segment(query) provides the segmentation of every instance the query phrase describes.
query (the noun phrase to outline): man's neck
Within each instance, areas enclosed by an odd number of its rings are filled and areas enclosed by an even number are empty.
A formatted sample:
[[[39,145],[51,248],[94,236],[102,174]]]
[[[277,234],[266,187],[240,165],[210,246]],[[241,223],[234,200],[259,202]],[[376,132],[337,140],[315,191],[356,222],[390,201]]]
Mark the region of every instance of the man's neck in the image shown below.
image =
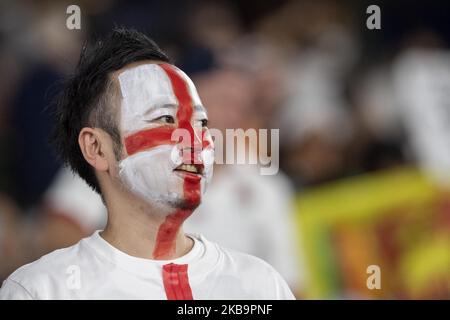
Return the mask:
[[[100,236],[116,248],[132,256],[149,259],[164,260],[170,260],[178,258],[188,253],[193,248],[193,240],[184,234],[182,227],[183,222],[192,212],[192,210],[176,209],[167,215],[162,216],[155,214],[149,206],[139,201],[128,201],[131,199],[121,199],[124,201],[116,201],[108,205],[108,222],[105,230],[101,232]]]

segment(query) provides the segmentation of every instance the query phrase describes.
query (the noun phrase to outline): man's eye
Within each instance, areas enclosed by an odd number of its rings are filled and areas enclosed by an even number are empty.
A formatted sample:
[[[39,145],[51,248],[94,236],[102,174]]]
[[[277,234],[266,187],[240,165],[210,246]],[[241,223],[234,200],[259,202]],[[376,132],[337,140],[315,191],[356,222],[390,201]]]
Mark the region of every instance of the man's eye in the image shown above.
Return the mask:
[[[175,120],[173,116],[167,115],[163,115],[165,116],[162,116],[154,120],[161,121],[162,121],[166,123],[171,123],[171,124],[175,123]]]
[[[201,121],[202,127],[207,127],[208,125],[208,120],[206,119],[202,119]]]

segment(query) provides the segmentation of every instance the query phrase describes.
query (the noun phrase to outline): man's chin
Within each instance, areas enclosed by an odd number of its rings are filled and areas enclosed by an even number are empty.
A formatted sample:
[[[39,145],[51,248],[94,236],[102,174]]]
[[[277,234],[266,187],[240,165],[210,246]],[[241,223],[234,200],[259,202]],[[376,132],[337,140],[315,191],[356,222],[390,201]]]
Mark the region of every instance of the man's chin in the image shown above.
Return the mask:
[[[156,204],[160,206],[163,211],[188,210],[195,210],[199,206],[201,202],[201,196],[195,197],[191,197],[188,199],[182,195],[175,193],[170,193],[172,194],[160,195],[154,198]]]
[[[145,192],[139,192],[127,190],[129,192],[152,207],[158,211],[159,210],[161,214],[165,215],[177,210],[189,210],[193,211],[200,205],[201,201],[201,194],[197,192],[187,193],[189,194],[184,193],[182,194],[175,192],[164,193],[160,193],[156,191],[152,191],[148,190]]]
[[[201,202],[200,199],[196,200],[189,200],[182,197],[172,199],[168,201],[168,203],[172,208],[182,210],[194,210],[199,206]]]

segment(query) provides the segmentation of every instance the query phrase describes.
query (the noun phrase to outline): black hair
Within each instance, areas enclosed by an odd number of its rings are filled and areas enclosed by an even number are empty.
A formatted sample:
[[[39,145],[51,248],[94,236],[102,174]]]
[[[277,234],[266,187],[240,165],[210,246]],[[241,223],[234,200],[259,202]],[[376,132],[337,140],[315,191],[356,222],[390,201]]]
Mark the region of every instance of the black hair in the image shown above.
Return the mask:
[[[114,143],[114,150],[118,159],[118,154],[117,150],[121,150],[121,143],[120,132],[118,128],[115,105],[118,99],[114,99],[116,90],[111,78],[111,73],[120,69],[131,63],[146,60],[156,60],[166,62],[171,61],[155,42],[144,34],[135,30],[122,28],[116,28],[108,35],[102,39],[87,42],[82,50],[79,62],[73,75],[67,79],[62,90],[56,99],[54,113],[56,123],[52,139],[61,160],[83,179],[97,192],[101,194],[99,183],[94,170],[82,155],[78,141],[79,133],[83,127],[94,127],[101,128],[111,136]]]

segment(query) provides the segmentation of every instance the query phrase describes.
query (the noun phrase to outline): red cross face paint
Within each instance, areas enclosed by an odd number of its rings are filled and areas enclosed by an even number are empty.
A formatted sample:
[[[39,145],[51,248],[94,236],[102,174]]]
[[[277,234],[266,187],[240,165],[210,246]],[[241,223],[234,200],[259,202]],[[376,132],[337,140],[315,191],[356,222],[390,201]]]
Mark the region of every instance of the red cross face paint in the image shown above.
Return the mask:
[[[173,65],[165,64],[144,64],[124,71],[118,76],[122,95],[121,131],[125,141],[125,146],[128,156],[119,163],[119,176],[130,191],[149,202],[156,202],[178,208],[195,208],[199,203],[208,183],[212,176],[212,167],[214,159],[213,144],[207,128],[203,126],[207,116],[194,85],[187,75]]]

